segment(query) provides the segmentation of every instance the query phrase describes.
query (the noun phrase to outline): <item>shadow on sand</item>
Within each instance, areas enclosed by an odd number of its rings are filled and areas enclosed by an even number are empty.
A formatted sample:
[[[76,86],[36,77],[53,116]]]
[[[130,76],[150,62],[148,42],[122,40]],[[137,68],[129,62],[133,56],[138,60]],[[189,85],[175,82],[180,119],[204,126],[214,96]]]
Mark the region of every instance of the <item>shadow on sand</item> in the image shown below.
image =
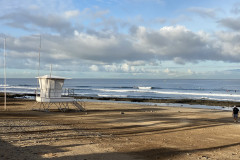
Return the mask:
[[[179,150],[171,148],[160,148],[156,149],[144,150],[136,152],[121,152],[102,153],[84,154],[80,155],[56,157],[56,154],[58,154],[62,152],[66,152],[66,150],[61,149],[63,148],[70,147],[74,147],[77,145],[58,146],[40,145],[24,147],[17,147],[8,143],[4,141],[0,140],[0,159],[9,160],[27,160],[31,159],[40,160],[46,159],[61,160],[124,160],[122,159],[128,160],[133,159],[140,160],[147,159],[162,160],[177,157],[178,155],[187,154],[192,154],[196,152],[203,151],[212,151],[240,145],[240,143],[236,143],[208,148],[199,149],[191,150]]]
[[[5,120],[14,121],[28,120],[29,121],[46,121],[50,124],[42,125],[36,125],[32,126],[27,124],[21,126],[15,125],[10,126],[16,130],[0,132],[1,139],[0,142],[0,159],[9,159],[13,160],[17,159],[25,160],[32,159],[75,160],[104,160],[155,159],[168,159],[175,156],[202,151],[212,151],[240,145],[240,143],[235,143],[207,148],[183,150],[175,148],[170,148],[162,147],[154,149],[136,151],[122,152],[110,152],[61,156],[58,155],[65,152],[72,152],[66,148],[76,147],[80,148],[86,146],[91,147],[92,143],[83,144],[80,140],[91,138],[101,138],[110,139],[114,136],[119,138],[139,135],[148,135],[170,133],[220,126],[228,125],[232,123],[231,118],[219,118],[215,119],[205,118],[187,118],[187,117],[197,113],[184,113],[184,116],[178,116],[183,113],[161,113],[162,109],[157,107],[153,108],[147,108],[118,109],[96,110],[98,109],[88,110],[88,114],[80,113],[60,113],[62,112],[49,113],[29,111],[15,112],[0,112],[0,122]],[[81,143],[70,145],[61,145],[57,146],[51,145],[43,145],[42,142],[46,142],[49,135],[56,140],[75,140]],[[31,145],[19,146],[13,144],[19,140],[27,143],[29,139],[26,137],[33,137],[34,140],[37,140],[41,143],[35,143]],[[22,138],[18,139],[15,138],[6,140],[6,137],[17,137],[21,134]],[[28,127],[27,131],[16,129],[22,127]],[[79,123],[79,119],[80,115],[83,119],[84,123]],[[56,126],[61,126],[61,128],[53,128]],[[165,124],[170,124],[170,126],[165,127]],[[0,124],[0,127],[7,127]],[[67,133],[63,137],[62,133]],[[63,121],[64,117],[68,120]],[[124,114],[120,114],[119,112],[124,112]],[[34,130],[30,129],[34,126]],[[99,123],[103,126],[98,126]]]

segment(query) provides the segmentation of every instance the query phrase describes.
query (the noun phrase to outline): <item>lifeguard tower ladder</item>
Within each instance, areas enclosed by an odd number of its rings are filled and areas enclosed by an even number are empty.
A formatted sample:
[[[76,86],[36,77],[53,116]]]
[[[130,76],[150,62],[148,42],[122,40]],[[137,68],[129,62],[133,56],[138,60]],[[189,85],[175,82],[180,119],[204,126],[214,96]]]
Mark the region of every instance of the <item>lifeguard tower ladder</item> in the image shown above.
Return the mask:
[[[36,102],[33,107],[33,108],[39,105],[40,105],[39,110],[49,111],[50,107],[54,106],[58,108],[58,109],[62,111],[67,111],[65,110],[69,109],[69,105],[75,106],[79,111],[85,111],[84,106],[84,104],[79,101],[78,101],[72,97],[62,96],[62,89],[64,84],[64,80],[70,78],[65,78],[61,77],[45,75],[46,76],[35,77],[39,79],[38,80],[40,88],[40,94],[36,94]]]

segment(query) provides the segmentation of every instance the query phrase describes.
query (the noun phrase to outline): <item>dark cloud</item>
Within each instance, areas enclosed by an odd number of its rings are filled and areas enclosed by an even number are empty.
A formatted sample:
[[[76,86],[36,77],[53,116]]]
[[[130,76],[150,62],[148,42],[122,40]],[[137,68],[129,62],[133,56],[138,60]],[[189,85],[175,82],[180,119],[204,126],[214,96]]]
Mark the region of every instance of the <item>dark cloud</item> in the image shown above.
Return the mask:
[[[218,21],[218,23],[222,25],[223,26],[236,31],[240,31],[240,17],[236,17],[238,18],[225,18]]]
[[[15,12],[9,13],[8,13],[4,15],[0,16],[0,20],[7,25],[12,27],[19,28],[24,30],[33,31],[45,29],[58,33],[66,35],[69,34],[73,34],[73,32],[74,28],[73,28],[71,23],[66,19],[65,20],[62,16],[54,14],[50,14],[44,15],[44,13],[40,13],[38,12],[34,13],[26,10],[20,9]]]
[[[145,50],[157,55],[164,60],[173,60],[177,63],[182,64],[190,62],[193,62],[205,60],[214,60],[217,53],[217,50],[213,47],[213,42],[204,35],[198,34],[188,30],[185,27],[179,26],[175,27],[165,27],[158,31],[149,31],[145,28],[139,28],[136,37],[142,42],[137,45],[144,50]]]
[[[208,8],[193,7],[192,8],[188,8],[188,11],[196,14],[204,18],[214,18],[212,19],[216,18],[217,13],[219,10]]]
[[[218,40],[215,45],[219,48],[219,51],[216,60],[219,60],[227,62],[239,62],[240,60],[240,33],[238,32],[217,32],[216,35],[215,35]]]

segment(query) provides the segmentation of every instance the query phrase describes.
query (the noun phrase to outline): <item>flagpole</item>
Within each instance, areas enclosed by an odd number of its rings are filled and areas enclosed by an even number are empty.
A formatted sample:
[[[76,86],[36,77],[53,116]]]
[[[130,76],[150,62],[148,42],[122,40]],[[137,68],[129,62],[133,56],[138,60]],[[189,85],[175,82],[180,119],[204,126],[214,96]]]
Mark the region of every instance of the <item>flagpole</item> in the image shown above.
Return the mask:
[[[39,60],[38,69],[38,77],[40,73],[39,74],[40,70],[40,58],[41,44],[41,33],[39,36],[40,40],[39,49],[39,53],[38,62]]]
[[[5,112],[7,109],[6,102],[7,102],[6,99],[6,50],[5,52],[6,46],[6,37],[4,37],[4,108]]]
[[[39,48],[38,61],[38,77],[39,79],[40,73],[40,59],[41,45],[41,33],[39,36]],[[36,98],[37,100],[38,89],[39,87],[38,80],[37,78],[37,87],[36,94]]]
[[[52,63],[50,66],[50,79],[52,75]]]

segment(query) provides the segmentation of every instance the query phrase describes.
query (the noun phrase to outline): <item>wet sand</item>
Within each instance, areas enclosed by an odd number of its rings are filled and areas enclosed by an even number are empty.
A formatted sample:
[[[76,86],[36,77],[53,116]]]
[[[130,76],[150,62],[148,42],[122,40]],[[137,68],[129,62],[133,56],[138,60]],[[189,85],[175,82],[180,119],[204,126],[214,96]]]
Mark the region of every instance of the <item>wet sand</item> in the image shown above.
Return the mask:
[[[120,101],[133,102],[137,102],[160,103],[178,103],[183,104],[198,105],[217,106],[232,107],[235,105],[240,107],[240,102],[228,101],[224,101],[204,99],[168,99],[170,98],[164,99],[160,99],[142,98],[128,98],[110,97],[100,97],[78,96],[74,96],[75,99],[82,99],[95,100],[114,101],[118,102]],[[13,99],[15,98],[22,99],[26,97],[30,97],[33,99],[35,99],[36,94],[14,94],[16,93],[9,94],[8,92],[7,96],[8,98]],[[0,98],[5,96],[4,95],[4,94],[0,92]]]
[[[176,159],[240,159],[240,123],[234,123],[232,117],[231,111],[227,111],[208,109],[198,109],[179,107],[171,107],[151,106],[136,104],[93,102],[86,102],[86,112],[77,112],[72,108],[66,112],[59,112],[56,107],[50,108],[50,112],[33,111],[32,108],[34,101],[11,99],[13,100],[8,100],[7,111],[3,111],[3,100],[0,101],[0,159],[50,159],[103,160],[130,160],[134,159],[147,160]]]

